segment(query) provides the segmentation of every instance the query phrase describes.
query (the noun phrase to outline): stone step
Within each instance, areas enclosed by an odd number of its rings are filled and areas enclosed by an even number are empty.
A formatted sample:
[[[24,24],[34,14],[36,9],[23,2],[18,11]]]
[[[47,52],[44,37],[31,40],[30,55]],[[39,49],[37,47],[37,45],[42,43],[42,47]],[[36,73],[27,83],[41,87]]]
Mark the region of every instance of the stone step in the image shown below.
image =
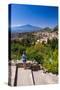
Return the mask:
[[[11,66],[11,77],[10,75],[11,79],[11,86],[14,86],[15,75],[16,71],[16,66]]]
[[[33,71],[34,81],[35,81],[35,85],[39,85],[52,84],[57,84],[58,83],[58,79],[57,76],[51,75],[48,73],[44,73],[43,70],[38,70],[40,71]]]
[[[33,85],[33,81],[31,71],[30,69],[26,69],[26,70],[23,68],[18,68],[18,69],[17,82],[17,86],[24,85]]]

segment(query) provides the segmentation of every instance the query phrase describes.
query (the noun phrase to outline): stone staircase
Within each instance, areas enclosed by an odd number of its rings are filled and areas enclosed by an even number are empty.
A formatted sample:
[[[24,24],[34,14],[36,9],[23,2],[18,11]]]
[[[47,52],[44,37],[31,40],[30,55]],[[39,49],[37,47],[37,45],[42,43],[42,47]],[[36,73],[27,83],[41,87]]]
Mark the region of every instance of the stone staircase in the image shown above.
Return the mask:
[[[45,84],[55,84],[58,83],[58,76],[57,75],[53,75],[52,73],[49,73],[47,72],[47,73],[44,73],[44,71],[41,69],[42,67],[40,67],[41,66],[35,63],[29,62],[26,63],[26,66],[27,68],[25,69],[23,68],[23,63],[22,62],[9,62],[10,70],[11,70],[11,72],[9,71],[11,73],[10,79],[9,80],[10,80],[11,84],[10,84],[11,86],[26,86],[26,85],[45,85]],[[11,80],[10,79],[11,79]]]

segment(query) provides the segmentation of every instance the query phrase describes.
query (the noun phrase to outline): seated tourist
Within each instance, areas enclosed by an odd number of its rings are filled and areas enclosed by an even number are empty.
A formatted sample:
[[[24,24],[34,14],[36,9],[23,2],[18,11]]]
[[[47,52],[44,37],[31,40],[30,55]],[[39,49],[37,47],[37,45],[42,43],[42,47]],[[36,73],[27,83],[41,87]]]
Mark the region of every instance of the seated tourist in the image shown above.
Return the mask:
[[[23,51],[22,58],[24,69],[26,69],[26,53],[24,52]]]

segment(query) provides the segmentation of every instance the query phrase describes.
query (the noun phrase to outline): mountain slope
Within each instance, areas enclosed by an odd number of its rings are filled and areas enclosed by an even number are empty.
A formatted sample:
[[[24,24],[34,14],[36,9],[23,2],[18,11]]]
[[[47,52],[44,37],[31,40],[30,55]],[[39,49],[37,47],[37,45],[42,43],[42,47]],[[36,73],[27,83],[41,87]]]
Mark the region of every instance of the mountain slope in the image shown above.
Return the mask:
[[[11,31],[14,32],[20,32],[18,33],[29,32],[38,31],[42,29],[39,27],[34,26],[27,24],[28,25],[19,26],[11,28]]]

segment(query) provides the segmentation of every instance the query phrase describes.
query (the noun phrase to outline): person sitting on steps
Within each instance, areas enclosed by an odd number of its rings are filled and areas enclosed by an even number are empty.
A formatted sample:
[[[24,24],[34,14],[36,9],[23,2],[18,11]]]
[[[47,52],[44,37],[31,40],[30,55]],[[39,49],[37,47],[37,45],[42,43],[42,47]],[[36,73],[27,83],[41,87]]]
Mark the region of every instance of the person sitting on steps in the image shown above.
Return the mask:
[[[22,56],[23,66],[25,70],[26,68],[26,52],[24,50]]]

